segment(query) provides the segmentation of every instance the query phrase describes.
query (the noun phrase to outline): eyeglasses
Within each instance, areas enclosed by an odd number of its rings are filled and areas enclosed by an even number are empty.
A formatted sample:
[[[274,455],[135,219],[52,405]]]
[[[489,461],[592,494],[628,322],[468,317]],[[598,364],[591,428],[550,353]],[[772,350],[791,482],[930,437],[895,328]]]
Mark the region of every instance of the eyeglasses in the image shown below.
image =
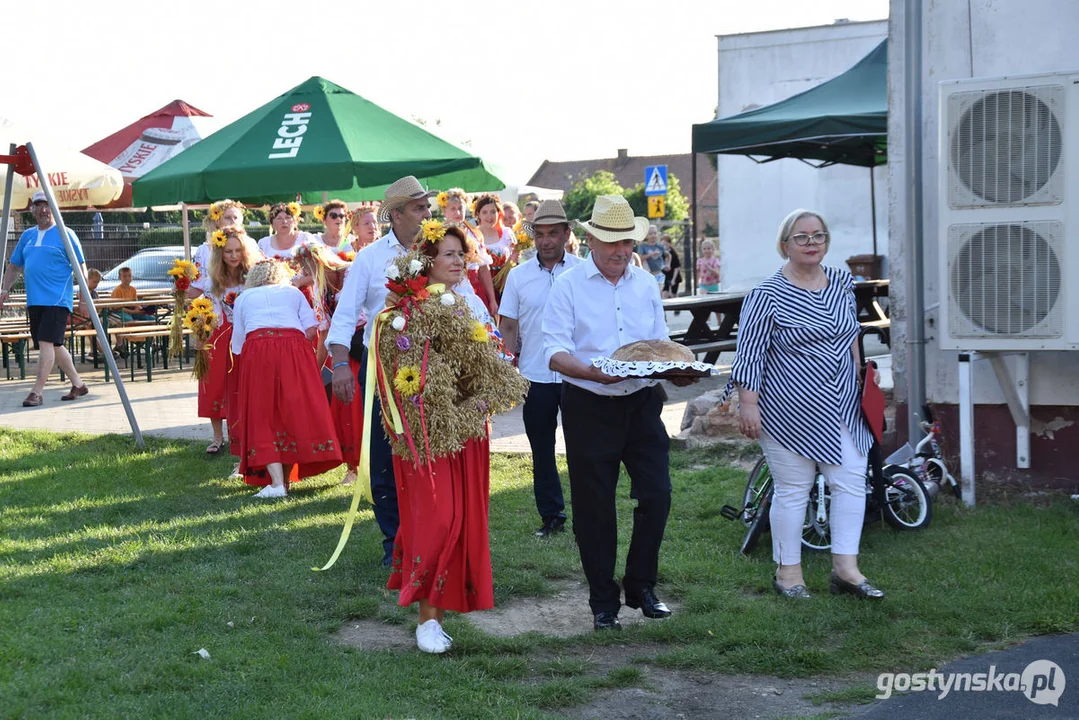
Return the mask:
[[[829,235],[825,232],[818,232],[811,235],[802,233],[791,235],[788,239],[799,246],[805,246],[811,244],[823,244],[827,242]]]
[[[340,212],[330,212],[326,214],[328,219],[341,219],[345,218],[345,214]]]

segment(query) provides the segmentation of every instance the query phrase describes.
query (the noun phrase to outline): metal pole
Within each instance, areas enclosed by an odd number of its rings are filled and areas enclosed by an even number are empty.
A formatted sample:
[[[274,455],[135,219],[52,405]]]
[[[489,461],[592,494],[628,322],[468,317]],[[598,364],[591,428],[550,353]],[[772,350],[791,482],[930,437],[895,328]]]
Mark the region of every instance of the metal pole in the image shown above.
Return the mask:
[[[698,188],[697,185],[697,153],[691,147],[691,170],[692,180],[691,185],[692,189],[691,204],[690,230],[689,234],[691,238],[696,238],[697,222]]]
[[[960,477],[962,502],[969,507],[975,506],[975,470],[974,435],[975,430],[974,419],[973,382],[973,362],[976,354],[961,352],[958,357],[960,456]]]
[[[869,168],[870,176],[871,204],[872,238],[873,240],[873,255],[875,258],[878,254],[878,243],[876,219],[875,188],[875,165]]]
[[[923,127],[922,90],[922,0],[904,0],[904,155],[906,210],[907,299],[907,404],[908,439],[918,438],[923,403],[926,399],[924,308],[922,191],[923,159],[922,132]]]
[[[26,146],[38,176],[41,189],[44,193],[53,215],[75,277],[78,282],[81,295],[86,301],[89,310],[88,314],[93,324],[102,347],[107,349],[111,345],[98,316],[81,264],[76,255],[47,176],[40,164],[32,143],[28,142]],[[135,439],[136,447],[143,450],[145,445],[113,354],[107,350],[103,354],[106,364],[113,373],[116,386]]]
[[[5,192],[3,205],[2,224],[2,230],[3,236],[0,254],[0,278],[2,278],[6,268],[7,250],[9,231],[8,227],[11,214],[11,207],[13,194],[14,170],[14,164],[9,163],[7,166]],[[13,143],[10,144],[9,155],[15,155],[17,146]]]
[[[190,231],[188,209],[187,203],[181,203],[182,219],[183,241],[185,260],[190,262],[191,258]]]

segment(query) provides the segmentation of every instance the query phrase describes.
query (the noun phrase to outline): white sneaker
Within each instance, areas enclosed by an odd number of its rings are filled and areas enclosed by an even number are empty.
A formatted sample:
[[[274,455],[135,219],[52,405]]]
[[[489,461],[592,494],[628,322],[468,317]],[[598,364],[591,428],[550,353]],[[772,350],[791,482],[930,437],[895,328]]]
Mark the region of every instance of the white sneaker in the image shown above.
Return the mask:
[[[231,480],[244,480],[244,475],[239,471],[240,467],[238,462],[234,467],[233,470],[228,479]]]
[[[276,487],[270,485],[265,487],[253,496],[257,498],[279,498],[288,496],[284,485]]]
[[[420,650],[428,653],[439,654],[448,650],[450,646],[445,638],[440,625],[437,620],[432,619],[417,626],[416,633],[417,645]]]
[[[453,641],[452,637],[447,634],[442,626],[440,624],[439,628],[442,638],[446,641],[447,646],[451,648],[453,645]]]

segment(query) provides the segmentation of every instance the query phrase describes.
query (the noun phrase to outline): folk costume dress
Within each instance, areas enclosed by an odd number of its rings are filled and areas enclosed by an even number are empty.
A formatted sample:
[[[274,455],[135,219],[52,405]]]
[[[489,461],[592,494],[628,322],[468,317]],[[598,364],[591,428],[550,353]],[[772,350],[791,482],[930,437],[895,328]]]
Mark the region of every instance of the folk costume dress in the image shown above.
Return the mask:
[[[399,304],[376,317],[372,346],[387,433],[391,441],[400,515],[388,588],[399,590],[399,606],[426,599],[434,607],[459,612],[493,608],[493,586],[488,533],[489,483],[489,415],[510,409],[527,391],[527,384],[506,359],[482,301],[475,294],[459,295],[437,284],[424,288],[427,279],[420,276]],[[404,272],[415,252],[395,261]]]
[[[233,327],[233,316],[235,300],[244,289],[243,283],[226,288],[217,295],[212,290],[212,282],[207,274],[202,274],[192,283],[192,287],[202,291],[205,297],[211,300],[214,312],[217,317],[217,324],[207,343],[207,353],[209,357],[209,371],[198,383],[198,416],[203,418],[220,419],[228,419],[228,375],[234,364],[231,355],[230,346]]]
[[[299,479],[320,474],[340,465],[341,455],[314,354],[303,331],[316,325],[314,315],[302,293],[290,285],[267,285],[248,289],[238,298],[234,312],[233,352],[241,357],[238,400],[240,417],[238,439],[240,446],[240,471],[249,485],[270,485],[270,477],[256,473],[274,461],[294,466],[292,478]]]
[[[330,411],[344,463],[352,468],[359,464],[360,448],[363,426],[363,387],[358,385],[353,401],[349,403],[341,402],[332,391],[329,398]],[[316,302],[313,308],[320,333],[329,331],[339,292],[328,288],[328,292],[324,293],[322,302]],[[350,355],[348,360],[350,373],[354,378],[358,377],[362,363]],[[361,307],[355,332],[362,333],[367,321],[366,314]],[[333,361],[332,355],[328,355],[324,367],[332,368]],[[342,284],[347,272],[342,275]]]

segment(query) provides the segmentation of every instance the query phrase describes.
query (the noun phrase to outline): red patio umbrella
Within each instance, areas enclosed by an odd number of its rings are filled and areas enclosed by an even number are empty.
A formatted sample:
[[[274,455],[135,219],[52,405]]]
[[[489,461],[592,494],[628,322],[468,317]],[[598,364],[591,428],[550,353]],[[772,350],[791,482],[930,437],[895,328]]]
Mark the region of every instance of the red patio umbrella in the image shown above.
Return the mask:
[[[132,182],[160,164],[198,142],[212,131],[205,119],[212,116],[181,100],[174,100],[165,106],[143,117],[130,125],[87,147],[81,152],[119,170],[124,178],[124,190],[119,198],[104,207],[111,208],[129,208],[132,202]]]

